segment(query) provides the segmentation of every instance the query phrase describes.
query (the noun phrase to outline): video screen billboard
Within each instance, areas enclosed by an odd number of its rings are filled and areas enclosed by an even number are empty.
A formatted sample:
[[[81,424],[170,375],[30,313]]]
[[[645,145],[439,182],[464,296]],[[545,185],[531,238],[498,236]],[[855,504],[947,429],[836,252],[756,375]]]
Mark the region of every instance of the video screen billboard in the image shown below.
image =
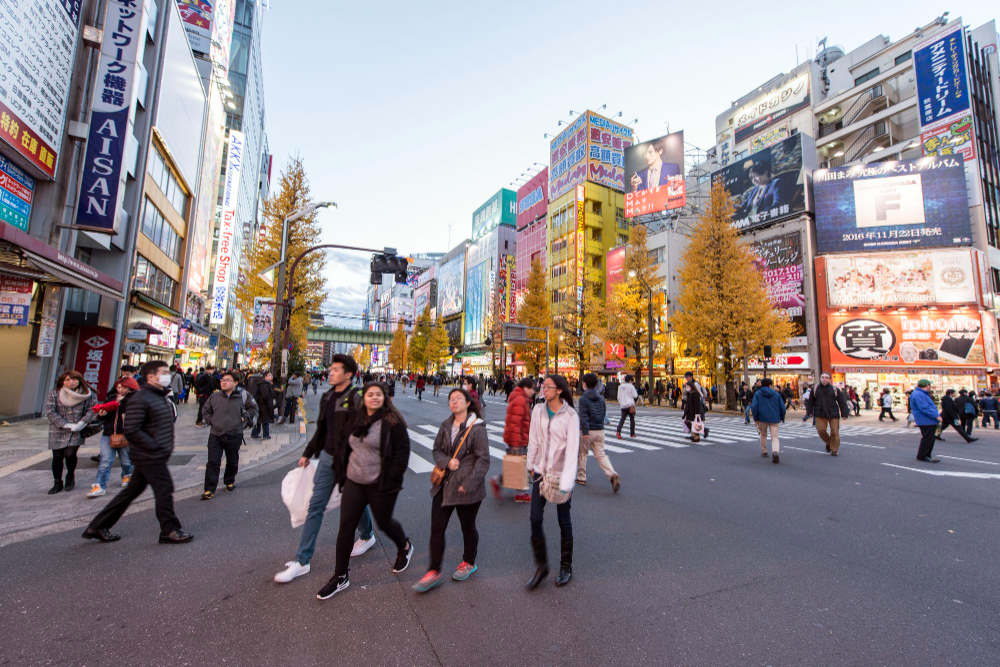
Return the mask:
[[[430,281],[414,289],[414,313],[416,317],[420,317],[429,304],[432,285]]]
[[[465,255],[461,254],[441,266],[438,275],[438,309],[441,317],[447,317],[462,311],[464,306]]]
[[[713,183],[721,181],[734,200],[733,226],[738,230],[742,231],[768,225],[778,220],[801,213],[806,210],[806,203],[803,170],[802,138],[797,134],[734,163],[712,174]]]
[[[974,304],[978,302],[972,252],[968,249],[925,252],[896,252],[892,253],[832,256],[826,258],[827,299],[829,307],[876,306],[896,306],[934,304]]]
[[[488,309],[486,302],[486,297],[489,293],[485,273],[489,266],[489,262],[485,261],[469,268],[466,283],[465,323],[464,340],[464,345],[477,345],[482,343],[485,337],[484,326]]]
[[[817,250],[819,254],[971,245],[972,241],[965,175],[962,159],[955,157],[928,156],[915,160],[893,161],[817,170],[813,173],[816,214]]]
[[[683,207],[686,203],[684,172],[684,136],[682,131],[669,134],[649,141],[636,144],[624,150],[626,192],[625,197],[625,217],[631,217]]]
[[[788,344],[792,346],[807,345],[805,305],[803,257],[800,234],[796,232],[768,239],[763,239],[752,244],[753,251],[757,257],[757,264],[765,280],[768,297],[773,308],[779,311],[793,323],[794,329]]]
[[[605,263],[606,269],[606,282],[607,296],[609,299],[613,288],[616,284],[623,282],[624,278],[623,272],[626,249],[627,246],[623,245],[608,251],[606,255],[606,259]]]
[[[517,210],[516,225],[519,230],[547,213],[549,171],[547,167],[534,176],[517,191]]]

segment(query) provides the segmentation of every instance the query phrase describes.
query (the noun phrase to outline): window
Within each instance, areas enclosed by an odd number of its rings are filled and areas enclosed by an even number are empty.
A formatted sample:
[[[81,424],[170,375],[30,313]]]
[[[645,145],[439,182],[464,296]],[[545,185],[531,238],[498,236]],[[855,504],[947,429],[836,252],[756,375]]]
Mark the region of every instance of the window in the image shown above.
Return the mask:
[[[181,216],[185,215],[186,196],[180,184],[158,150],[154,148],[149,157],[148,173],[174,208]]]
[[[855,79],[855,85],[858,86],[875,77],[880,73],[880,69],[877,67],[872,70],[860,76]]]
[[[134,287],[135,291],[141,293],[158,302],[172,308],[172,306],[177,287],[177,283],[141,255],[137,257]]]
[[[596,215],[602,215],[602,202],[594,201],[592,204],[592,212]]]
[[[181,239],[170,223],[166,220],[152,202],[146,198],[141,230],[144,235],[158,247],[173,261],[179,263],[181,244]]]
[[[602,229],[592,229],[592,240],[598,242],[602,242]]]
[[[904,53],[896,57],[894,63],[896,65],[900,65],[900,64],[909,60],[912,58],[912,50]]]

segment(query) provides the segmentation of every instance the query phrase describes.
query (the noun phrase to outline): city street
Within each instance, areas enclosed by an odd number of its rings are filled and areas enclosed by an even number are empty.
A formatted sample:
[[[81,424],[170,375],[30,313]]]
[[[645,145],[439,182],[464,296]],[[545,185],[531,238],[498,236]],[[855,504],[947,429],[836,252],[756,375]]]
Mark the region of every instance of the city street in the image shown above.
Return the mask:
[[[352,562],[350,589],[322,603],[314,595],[333,572],[336,511],[326,517],[310,573],[286,586],[271,579],[294,554],[300,529],[292,530],[279,494],[280,481],[298,457],[297,451],[207,503],[190,497],[176,504],[183,527],[197,536],[190,545],[160,546],[151,509],[128,514],[115,529],[124,538],[114,545],[83,541],[78,527],[0,547],[5,586],[0,594],[0,664],[8,665],[291,665],[649,664],[654,665],[982,665],[994,663],[1000,651],[1000,609],[995,592],[1000,528],[1000,434],[979,429],[980,442],[965,445],[953,431],[934,449],[940,465],[915,462],[918,431],[862,419],[843,423],[841,456],[832,459],[797,410],[782,427],[781,464],[760,457],[755,430],[737,417],[708,415],[709,439],[693,447],[683,438],[676,410],[639,408],[637,440],[608,438],[610,460],[622,477],[622,492],[615,496],[594,462],[573,496],[574,578],[566,588],[556,589],[550,580],[530,594],[522,588],[533,569],[529,544],[528,506],[486,497],[478,522],[481,538],[477,573],[463,583],[450,581],[423,597],[410,590],[428,565],[430,448],[437,427],[447,415],[445,390],[420,402],[397,387],[396,402],[408,421],[413,453],[396,513],[417,549],[408,571],[392,575],[393,544],[380,532],[377,546]],[[503,395],[485,399],[494,458],[491,475],[500,470]],[[445,558],[446,573],[461,560],[461,532],[453,518]],[[558,531],[553,507],[546,508],[549,559],[557,558]]]

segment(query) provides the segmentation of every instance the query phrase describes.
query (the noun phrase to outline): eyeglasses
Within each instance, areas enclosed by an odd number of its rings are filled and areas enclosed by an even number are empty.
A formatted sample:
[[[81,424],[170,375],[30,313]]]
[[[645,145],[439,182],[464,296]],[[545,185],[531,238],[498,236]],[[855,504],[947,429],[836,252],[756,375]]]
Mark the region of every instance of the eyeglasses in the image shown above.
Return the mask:
[[[542,390],[547,390],[556,389],[558,388],[554,385],[543,384],[542,386]]]

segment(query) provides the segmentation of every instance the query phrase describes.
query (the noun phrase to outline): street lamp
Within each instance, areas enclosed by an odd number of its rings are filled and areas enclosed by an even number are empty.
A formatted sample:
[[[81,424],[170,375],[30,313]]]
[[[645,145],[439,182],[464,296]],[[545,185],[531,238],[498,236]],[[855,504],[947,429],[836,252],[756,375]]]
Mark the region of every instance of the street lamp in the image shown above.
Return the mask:
[[[558,375],[559,349],[559,345],[564,339],[564,335],[560,334],[556,343],[555,348],[554,373],[556,375]]]
[[[638,278],[640,285],[647,291],[648,301],[647,326],[648,340],[648,358],[647,363],[648,367],[649,387],[650,391],[654,387],[653,364],[653,334],[652,287],[643,277],[638,275],[633,269],[627,274],[630,278],[634,279]]]

